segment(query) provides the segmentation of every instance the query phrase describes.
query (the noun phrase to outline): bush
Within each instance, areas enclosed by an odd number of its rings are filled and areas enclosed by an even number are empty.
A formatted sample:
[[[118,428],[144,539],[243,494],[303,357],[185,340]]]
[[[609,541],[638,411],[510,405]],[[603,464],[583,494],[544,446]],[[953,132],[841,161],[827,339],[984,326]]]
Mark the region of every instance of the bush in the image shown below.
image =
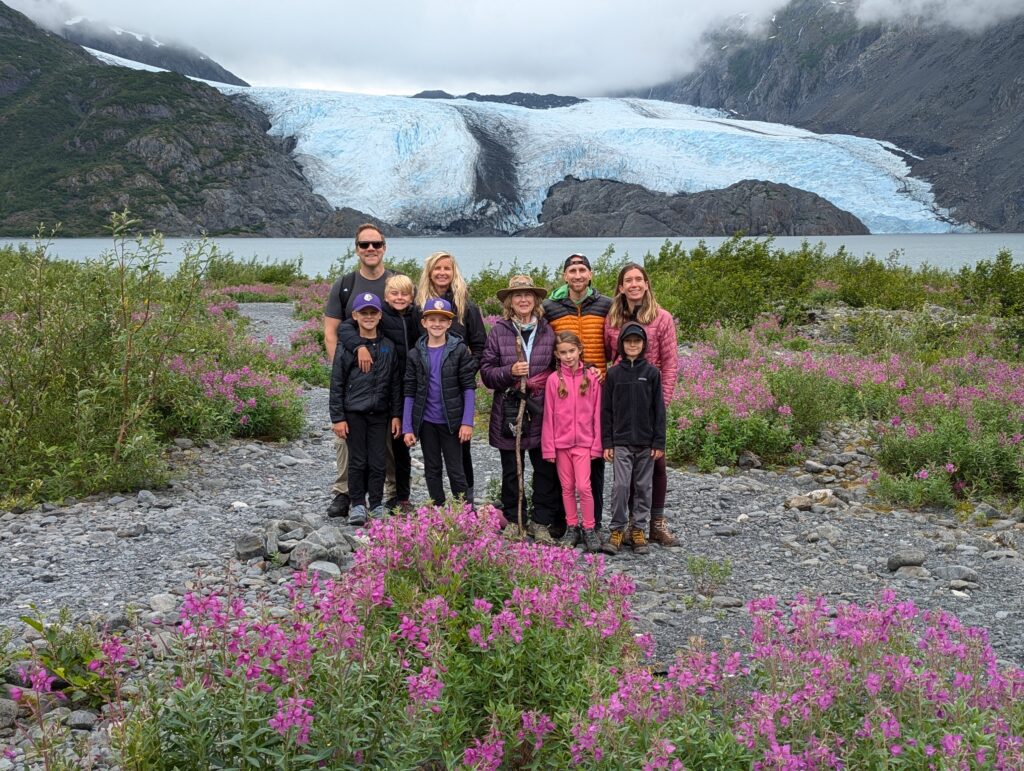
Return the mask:
[[[753,452],[770,462],[783,461],[791,452],[796,440],[788,422],[781,416],[777,419],[758,413],[740,417],[724,406],[716,406],[706,412],[699,409],[687,410],[674,403],[669,409],[666,447],[668,460],[675,462],[694,462],[701,471],[710,471],[718,466],[735,464],[740,453],[745,450]]]
[[[213,246],[210,250],[210,255],[206,269],[206,279],[213,286],[232,286],[270,284],[284,286],[297,282],[306,278],[302,271],[302,257],[291,260],[261,260],[256,257],[245,260],[239,259],[230,254],[222,255]]]

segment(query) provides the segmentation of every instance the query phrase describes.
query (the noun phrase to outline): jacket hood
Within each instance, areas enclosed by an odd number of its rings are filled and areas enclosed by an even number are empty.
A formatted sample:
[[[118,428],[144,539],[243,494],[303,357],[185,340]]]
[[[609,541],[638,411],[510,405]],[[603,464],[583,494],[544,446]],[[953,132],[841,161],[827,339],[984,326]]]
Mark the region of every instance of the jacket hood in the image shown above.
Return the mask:
[[[550,299],[555,300],[561,300],[569,297],[569,288],[568,284],[563,284],[555,289],[549,296]],[[586,296],[585,294],[584,300],[594,296],[596,290],[591,286],[588,286]]]
[[[446,355],[459,344],[464,342],[463,337],[450,331],[447,334],[446,343],[444,347]],[[415,347],[425,354],[427,350],[427,336],[423,335],[415,342]]]
[[[627,336],[634,335],[640,336],[643,341],[641,352],[638,358],[643,359],[646,353],[648,345],[648,341],[647,334],[643,326],[635,322],[630,322],[621,328],[618,340],[618,355],[625,360],[626,356],[624,351],[623,342]]]

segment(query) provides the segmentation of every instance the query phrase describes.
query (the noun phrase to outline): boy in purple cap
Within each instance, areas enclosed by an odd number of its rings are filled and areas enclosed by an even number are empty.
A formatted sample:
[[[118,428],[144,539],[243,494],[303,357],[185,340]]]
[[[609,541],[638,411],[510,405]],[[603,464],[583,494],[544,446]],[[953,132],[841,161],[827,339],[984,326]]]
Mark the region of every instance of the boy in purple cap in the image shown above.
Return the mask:
[[[361,371],[356,355],[342,346],[337,346],[332,370],[329,405],[334,434],[340,439],[346,440],[349,453],[349,493],[352,503],[348,517],[348,524],[357,526],[365,524],[368,512],[362,501],[368,497],[369,517],[380,518],[384,517],[383,494],[386,459],[386,447],[390,434],[397,437],[400,431],[401,399],[400,365],[394,343],[381,335],[378,328],[382,306],[378,295],[367,292],[357,295],[352,304],[352,316],[356,321],[361,342],[372,353],[373,363],[368,372]]]
[[[462,458],[462,443],[470,442],[473,430],[477,363],[460,337],[449,332],[454,314],[447,299],[429,298],[421,311],[421,323],[427,332],[409,352],[405,373],[403,427],[406,444],[411,447],[419,439],[422,443],[425,479],[433,504],[439,506],[445,503],[442,473],[446,467],[453,498],[465,497],[468,489]]]

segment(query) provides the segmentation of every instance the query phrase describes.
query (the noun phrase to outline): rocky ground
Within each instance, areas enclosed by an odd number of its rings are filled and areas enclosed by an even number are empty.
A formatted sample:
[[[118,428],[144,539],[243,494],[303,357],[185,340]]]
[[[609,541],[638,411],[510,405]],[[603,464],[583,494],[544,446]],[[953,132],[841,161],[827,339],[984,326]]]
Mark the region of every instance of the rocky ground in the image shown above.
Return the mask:
[[[705,474],[690,470],[670,470],[667,510],[682,548],[653,547],[647,557],[625,553],[610,559],[612,567],[633,577],[638,588],[634,603],[638,627],[655,635],[658,659],[664,661],[696,636],[718,646],[723,639],[738,640],[746,615],[743,604],[758,596],[824,595],[830,603],[871,601],[886,586],[922,606],[946,608],[970,624],[987,628],[1000,658],[1024,666],[1024,565],[1015,548],[1024,543],[1020,509],[1008,516],[982,505],[971,518],[948,511],[915,512],[886,509],[872,500],[862,480],[874,467],[866,426],[848,425],[824,434],[803,467],[775,470],[751,469]],[[17,618],[36,607],[50,618],[66,606],[74,618],[119,624],[132,607],[147,621],[174,624],[181,595],[195,586],[236,584],[251,598],[270,592],[272,602],[286,603],[280,585],[292,568],[260,556],[268,530],[283,549],[291,547],[296,561],[329,572],[346,566],[359,543],[355,530],[325,517],[335,460],[324,388],[307,390],[308,431],[289,444],[233,441],[195,446],[183,439],[169,453],[178,478],[166,489],[103,497],[0,514],[0,624],[14,628],[22,640],[33,636]],[[296,324],[283,304],[242,305],[256,336],[284,340]],[[498,455],[481,440],[473,440],[478,500],[501,478]],[[718,581],[688,568],[689,558],[702,558],[712,564],[731,563],[731,575]],[[415,460],[413,498],[426,497],[419,460]],[[10,731],[0,707],[0,744]],[[0,757],[0,771],[13,766]]]

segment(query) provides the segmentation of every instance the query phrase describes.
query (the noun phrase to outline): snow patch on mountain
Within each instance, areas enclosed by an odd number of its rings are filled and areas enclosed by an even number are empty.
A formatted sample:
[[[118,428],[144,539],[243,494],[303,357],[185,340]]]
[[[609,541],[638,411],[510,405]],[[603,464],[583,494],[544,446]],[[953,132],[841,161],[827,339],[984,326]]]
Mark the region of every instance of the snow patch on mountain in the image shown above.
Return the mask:
[[[888,143],[846,135],[824,135],[785,125],[732,119],[720,111],[652,100],[601,98],[562,108],[539,111],[497,103],[376,96],[314,90],[256,87],[244,89],[216,85],[227,93],[244,93],[269,114],[272,134],[295,137],[297,156],[314,189],[337,207],[351,207],[396,224],[441,228],[456,220],[477,217],[491,209],[496,226],[510,232],[534,226],[549,187],[569,175],[582,179],[603,178],[638,184],[665,193],[694,192],[723,188],[745,179],[770,180],[814,192],[860,218],[873,233],[948,232],[955,229],[935,203],[929,184],[911,176],[898,148]],[[480,191],[481,133],[501,144],[513,160],[508,171],[519,197],[517,202],[492,200]]]

